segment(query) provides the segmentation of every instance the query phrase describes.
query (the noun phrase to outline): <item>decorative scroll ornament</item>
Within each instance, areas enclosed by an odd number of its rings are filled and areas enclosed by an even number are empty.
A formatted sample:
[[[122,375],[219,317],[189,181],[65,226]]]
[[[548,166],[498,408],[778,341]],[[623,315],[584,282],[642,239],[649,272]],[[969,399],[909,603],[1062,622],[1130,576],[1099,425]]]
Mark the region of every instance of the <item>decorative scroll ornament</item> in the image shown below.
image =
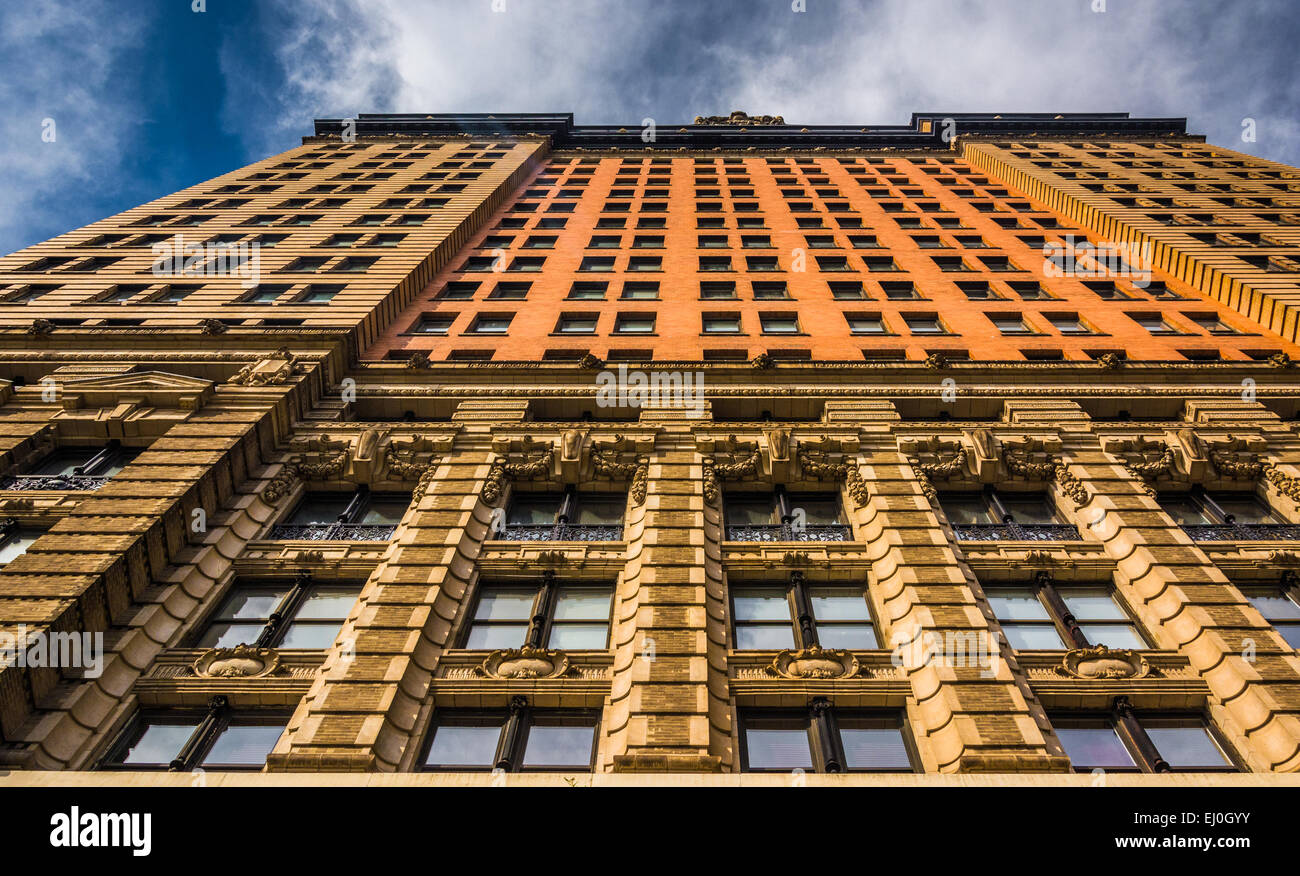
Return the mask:
[[[416,480],[422,477],[428,468],[438,460],[433,454],[433,445],[427,436],[416,434],[407,439],[394,438],[385,446],[384,461],[388,473],[394,480]]]
[[[570,669],[569,658],[561,651],[551,651],[526,645],[520,648],[493,651],[476,670],[476,674],[489,678],[508,679],[530,679],[557,678],[566,675]]]
[[[956,440],[946,440],[937,435],[922,441],[900,442],[900,449],[907,453],[907,460],[919,477],[920,485],[923,495],[932,503],[938,501],[938,492],[934,482],[947,480],[962,473],[966,463],[966,451],[961,442]]]
[[[301,477],[310,480],[323,480],[341,477],[347,465],[350,442],[343,440],[333,440],[327,435],[320,435],[295,443],[301,449],[300,454],[294,459]]]
[[[784,678],[805,679],[851,678],[859,672],[860,666],[858,660],[851,652],[844,650],[834,650],[814,646],[793,651],[785,650],[779,652],[765,671],[770,675]]]
[[[1124,365],[1124,358],[1114,352],[1107,352],[1097,357],[1096,362],[1100,369],[1104,371],[1113,371],[1121,369]]]
[[[421,474],[412,492],[412,501],[417,502],[424,497],[435,479],[438,463],[442,460],[439,458],[433,458]]]
[[[554,457],[554,446],[545,442],[534,442],[531,437],[526,437],[523,442],[526,459],[518,461],[512,460],[506,456],[497,456],[492,462],[481,492],[481,499],[490,506],[496,504],[502,497],[506,480],[527,480],[549,475]]]
[[[1069,677],[1094,680],[1135,679],[1146,677],[1152,672],[1145,658],[1138,652],[1126,649],[1110,649],[1102,644],[1091,648],[1069,650],[1056,670],[1059,674]]]
[[[616,480],[631,479],[629,491],[634,506],[641,506],[647,497],[649,457],[642,455],[630,461],[619,459],[626,452],[630,444],[624,436],[618,434],[611,442],[592,442],[591,453],[594,473],[600,476]]]
[[[1083,484],[1058,457],[1045,451],[1035,451],[1031,449],[1032,442],[1026,441],[1022,447],[1015,448],[1004,445],[1003,458],[1008,470],[1011,474],[1033,480],[1053,481],[1060,485],[1063,493],[1079,506],[1085,505],[1092,499]]]
[[[821,480],[841,480],[845,482],[846,489],[855,502],[860,507],[866,504],[869,498],[868,488],[855,461],[844,455],[840,455],[838,459],[833,459],[832,454],[840,450],[840,443],[824,435],[817,444],[807,444],[801,443],[797,446],[796,455],[801,472]]]
[[[742,111],[733,111],[727,116],[696,116],[693,122],[694,125],[702,125],[715,126],[722,125],[745,126],[777,126],[786,124],[782,116],[771,116],[767,115],[751,116]]]
[[[260,648],[245,644],[239,644],[231,648],[217,648],[206,651],[192,664],[191,668],[195,675],[202,678],[259,678],[274,674],[280,667],[280,656],[274,649]]]
[[[715,503],[719,497],[719,480],[730,480],[757,475],[761,456],[757,442],[739,442],[735,435],[729,435],[724,445],[724,451],[722,455],[705,456],[703,460],[703,492],[705,500],[710,503]]]
[[[254,387],[263,386],[284,385],[292,376],[304,373],[305,367],[287,347],[282,347],[270,355],[256,362],[245,366],[228,380],[228,384]]]
[[[275,505],[291,492],[295,484],[301,478],[298,466],[293,461],[284,464],[268,484],[261,494],[262,500],[271,505]]]
[[[1173,473],[1176,460],[1176,452],[1165,440],[1150,440],[1143,436],[1139,436],[1130,441],[1120,441],[1112,449],[1122,457],[1124,467],[1141,481],[1142,488],[1149,495],[1155,498],[1156,492],[1151,482],[1162,476],[1169,476]]]
[[[1249,450],[1247,441],[1229,436],[1226,440],[1206,442],[1208,459],[1217,473],[1233,479],[1254,480],[1262,478],[1272,485],[1279,493],[1300,504],[1300,480],[1281,471],[1274,463],[1260,458],[1257,452]]]

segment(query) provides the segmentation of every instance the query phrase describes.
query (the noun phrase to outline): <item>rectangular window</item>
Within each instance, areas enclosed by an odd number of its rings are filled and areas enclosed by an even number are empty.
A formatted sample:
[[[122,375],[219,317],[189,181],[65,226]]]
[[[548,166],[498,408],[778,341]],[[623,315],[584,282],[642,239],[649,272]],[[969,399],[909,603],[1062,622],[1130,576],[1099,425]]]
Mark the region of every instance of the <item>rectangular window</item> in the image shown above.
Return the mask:
[[[198,648],[231,648],[240,644],[287,649],[323,650],[332,646],[360,593],[360,585],[337,583],[316,583],[307,578],[291,582],[236,582],[193,645]]]
[[[613,595],[613,586],[569,583],[539,585],[487,584],[481,588],[462,647],[473,650],[490,650],[520,648],[532,637],[544,648],[564,650],[603,650],[608,647]]]
[[[225,771],[261,769],[288,724],[288,715],[248,711],[234,712],[222,711],[213,713],[148,711],[136,716],[115,743],[100,766],[105,769],[188,771],[200,768]]]
[[[592,769],[595,758],[598,718],[594,713],[535,710],[530,707],[523,709],[519,721],[511,723],[506,712],[462,712],[441,709],[436,715],[422,769],[437,771],[485,771],[500,769],[506,772],[533,771],[586,771]]]
[[[827,708],[798,711],[750,709],[740,713],[741,769],[747,772],[789,772],[796,769],[819,772],[911,772],[915,769],[900,714]],[[820,738],[830,739],[831,751],[825,751]]]

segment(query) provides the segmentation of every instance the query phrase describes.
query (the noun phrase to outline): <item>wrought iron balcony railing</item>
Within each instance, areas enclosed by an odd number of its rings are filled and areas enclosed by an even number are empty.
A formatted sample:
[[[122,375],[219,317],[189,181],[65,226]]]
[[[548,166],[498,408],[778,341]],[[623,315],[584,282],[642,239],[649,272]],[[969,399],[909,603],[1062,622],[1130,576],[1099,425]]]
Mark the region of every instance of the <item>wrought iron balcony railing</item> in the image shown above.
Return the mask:
[[[371,525],[336,523],[327,524],[321,523],[296,525],[284,524],[273,526],[268,537],[274,540],[298,540],[321,541],[345,540],[352,541],[384,541],[389,540],[396,529],[396,525]]]
[[[851,528],[844,524],[811,524],[800,526],[788,524],[748,524],[727,526],[725,536],[728,541],[767,542],[797,541],[802,542],[847,541],[851,540]]]
[[[1082,541],[1078,528],[1070,524],[1023,524],[1011,522],[996,524],[955,524],[954,529],[958,540],[968,541]]]
[[[11,475],[0,478],[0,489],[9,490],[43,490],[88,491],[97,490],[110,480],[110,476],[82,475],[68,474],[66,475]]]
[[[505,526],[496,533],[495,539],[511,541],[620,541],[624,530],[621,524],[547,524],[531,525],[516,524]]]
[[[1287,540],[1300,540],[1300,525],[1286,523],[1282,524],[1270,523],[1215,523],[1211,524],[1186,524],[1182,527],[1194,541]]]

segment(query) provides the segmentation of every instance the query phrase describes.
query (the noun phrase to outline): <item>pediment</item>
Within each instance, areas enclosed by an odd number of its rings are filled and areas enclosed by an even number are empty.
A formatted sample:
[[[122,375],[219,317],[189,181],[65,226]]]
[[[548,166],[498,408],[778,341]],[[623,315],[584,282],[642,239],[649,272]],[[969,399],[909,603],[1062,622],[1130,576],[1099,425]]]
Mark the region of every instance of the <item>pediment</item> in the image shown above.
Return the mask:
[[[81,377],[63,381],[60,388],[65,409],[75,409],[83,407],[107,407],[127,402],[163,408],[197,409],[214,391],[214,384],[212,380],[159,371],[133,371],[127,373]]]

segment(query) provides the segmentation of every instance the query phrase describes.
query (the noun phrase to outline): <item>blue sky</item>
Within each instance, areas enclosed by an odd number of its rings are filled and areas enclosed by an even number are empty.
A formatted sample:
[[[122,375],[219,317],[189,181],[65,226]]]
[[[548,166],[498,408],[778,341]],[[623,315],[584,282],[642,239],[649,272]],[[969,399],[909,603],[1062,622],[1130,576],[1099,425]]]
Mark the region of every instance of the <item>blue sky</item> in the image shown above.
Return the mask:
[[[110,0],[6,0],[0,8],[0,254],[12,251],[296,145],[318,117],[374,112],[532,111],[575,112],[578,123],[677,123],[701,114],[783,114],[790,123],[902,124],[913,111],[1113,111],[1189,117],[1189,129],[1229,147],[1300,166],[1300,2],[1293,0],[770,0]],[[1246,118],[1255,119],[1256,142],[1240,139]],[[41,137],[53,119],[53,142]]]

